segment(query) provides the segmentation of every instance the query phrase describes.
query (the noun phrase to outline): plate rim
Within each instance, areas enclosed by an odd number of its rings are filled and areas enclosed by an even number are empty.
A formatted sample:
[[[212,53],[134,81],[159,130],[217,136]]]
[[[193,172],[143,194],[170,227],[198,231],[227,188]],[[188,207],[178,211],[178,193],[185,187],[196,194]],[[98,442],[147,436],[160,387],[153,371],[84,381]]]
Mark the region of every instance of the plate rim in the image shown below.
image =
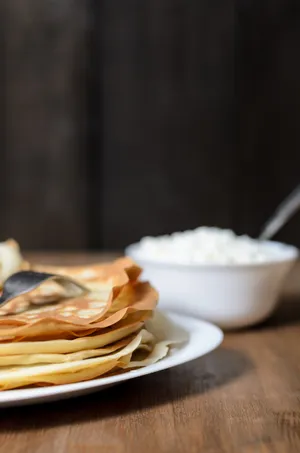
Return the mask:
[[[189,335],[188,340],[178,349],[168,356],[156,363],[124,374],[108,377],[101,377],[91,380],[74,383],[25,389],[14,389],[0,392],[0,408],[8,405],[13,406],[54,401],[65,398],[71,398],[81,394],[85,391],[94,391],[129,380],[144,376],[175,367],[189,362],[205,355],[219,347],[223,341],[224,337],[223,331],[216,325],[207,321],[184,314],[169,310],[158,310],[180,327],[186,329]],[[214,333],[214,340],[209,343],[208,347],[204,348],[194,347],[197,342],[197,337],[201,338],[203,334],[199,326]]]

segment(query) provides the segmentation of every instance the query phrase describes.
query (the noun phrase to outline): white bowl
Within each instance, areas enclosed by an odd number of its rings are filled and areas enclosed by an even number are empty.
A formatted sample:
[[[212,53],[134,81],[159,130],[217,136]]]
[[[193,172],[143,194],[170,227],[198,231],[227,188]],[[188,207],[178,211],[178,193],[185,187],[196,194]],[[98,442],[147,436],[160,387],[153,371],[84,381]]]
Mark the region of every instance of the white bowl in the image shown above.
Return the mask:
[[[292,267],[298,256],[298,248],[280,243],[271,241],[263,243],[269,247],[275,247],[279,258],[266,263],[218,265],[183,265],[162,263],[143,259],[138,249],[140,244],[131,245],[124,251],[144,269],[143,278],[150,281],[159,292],[160,296],[159,306],[163,309],[173,310],[196,316],[212,322],[225,329],[239,328],[255,324],[267,318],[274,310],[278,301],[285,278]]]

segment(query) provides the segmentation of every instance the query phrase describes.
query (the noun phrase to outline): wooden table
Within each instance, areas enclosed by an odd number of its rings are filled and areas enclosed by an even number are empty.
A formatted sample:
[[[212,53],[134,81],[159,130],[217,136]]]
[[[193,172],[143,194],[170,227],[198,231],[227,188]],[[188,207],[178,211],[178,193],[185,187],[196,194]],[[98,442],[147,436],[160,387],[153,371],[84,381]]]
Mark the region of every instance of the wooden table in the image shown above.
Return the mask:
[[[223,345],[211,354],[183,366],[122,384],[106,391],[70,400],[38,406],[0,410],[0,451],[4,453],[147,453],[267,453],[295,453],[300,451],[300,303],[297,299],[297,292],[300,296],[300,283],[297,287],[297,271],[289,279],[286,299],[271,320],[260,326],[244,331],[226,334]],[[36,254],[30,256],[38,261],[51,262],[77,263],[102,259],[109,256],[77,254]]]

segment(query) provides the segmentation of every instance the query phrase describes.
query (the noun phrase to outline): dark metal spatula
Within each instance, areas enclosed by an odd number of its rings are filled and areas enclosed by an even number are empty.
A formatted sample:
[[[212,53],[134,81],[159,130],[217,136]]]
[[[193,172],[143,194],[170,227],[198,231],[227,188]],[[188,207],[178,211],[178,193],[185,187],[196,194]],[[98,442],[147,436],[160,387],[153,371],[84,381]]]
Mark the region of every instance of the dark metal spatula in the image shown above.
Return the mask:
[[[75,295],[88,292],[87,288],[78,282],[68,277],[49,273],[30,271],[20,271],[10,276],[3,284],[3,291],[0,300],[0,306],[4,305],[11,300],[19,296],[30,292],[45,282],[50,280],[55,282],[62,286],[67,291]]]

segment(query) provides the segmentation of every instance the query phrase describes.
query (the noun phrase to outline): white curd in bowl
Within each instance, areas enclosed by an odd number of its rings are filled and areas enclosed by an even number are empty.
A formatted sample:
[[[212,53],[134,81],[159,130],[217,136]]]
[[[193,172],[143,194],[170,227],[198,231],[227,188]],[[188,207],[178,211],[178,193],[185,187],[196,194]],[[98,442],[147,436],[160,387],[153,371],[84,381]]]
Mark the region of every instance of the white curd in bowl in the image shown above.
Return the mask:
[[[129,246],[126,250],[126,254],[134,259],[144,269],[143,278],[148,280],[158,289],[160,296],[159,304],[161,308],[190,314],[213,322],[226,329],[238,328],[248,326],[260,322],[272,314],[280,297],[284,280],[298,257],[298,251],[295,247],[272,241],[260,241],[244,236],[236,236],[232,231],[215,228],[201,227],[195,230],[172,234],[167,236],[143,238],[140,242]]]
[[[142,259],[160,262],[192,265],[193,264],[242,264],[263,263],[282,259],[282,252],[277,248],[271,247],[269,242],[264,242],[253,239],[246,235],[238,236],[231,230],[209,227],[200,227],[194,230],[185,231],[157,237],[145,237],[136,245],[135,252]]]

